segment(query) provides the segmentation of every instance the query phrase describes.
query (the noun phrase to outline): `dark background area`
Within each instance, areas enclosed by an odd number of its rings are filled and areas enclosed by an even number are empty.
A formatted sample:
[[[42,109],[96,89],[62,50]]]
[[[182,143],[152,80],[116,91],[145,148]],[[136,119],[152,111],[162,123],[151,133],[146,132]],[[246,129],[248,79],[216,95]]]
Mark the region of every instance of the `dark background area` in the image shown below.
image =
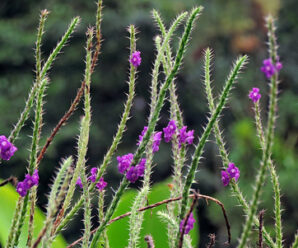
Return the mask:
[[[267,81],[260,71],[262,60],[267,57],[266,44],[266,30],[264,26],[264,15],[271,13],[278,18],[277,27],[280,59],[282,64],[278,117],[273,155],[280,180],[282,195],[284,234],[286,248],[291,242],[298,224],[298,176],[297,159],[298,115],[297,81],[298,55],[297,45],[298,29],[298,4],[296,0],[273,1],[249,0],[208,1],[176,0],[134,0],[122,1],[110,0],[104,2],[102,29],[103,40],[102,49],[97,68],[92,78],[92,123],[88,155],[88,166],[99,166],[106,151],[111,143],[122,113],[127,90],[129,42],[126,29],[129,24],[135,24],[139,31],[137,47],[142,53],[142,63],[139,69],[137,84],[137,93],[132,110],[132,117],[128,122],[128,127],[117,153],[121,155],[135,150],[137,137],[146,123],[149,107],[151,71],[155,53],[153,38],[159,33],[150,13],[153,8],[159,10],[167,25],[179,13],[200,4],[205,8],[196,26],[181,69],[176,81],[178,89],[179,100],[186,123],[197,135],[201,134],[207,119],[208,108],[202,82],[203,68],[203,49],[210,46],[214,52],[213,68],[214,94],[218,95],[229,72],[232,63],[238,55],[245,53],[249,55],[249,63],[232,93],[227,109],[223,112],[221,123],[231,159],[241,170],[240,187],[249,200],[252,190],[252,183],[258,170],[261,153],[256,136],[252,106],[247,96],[251,87],[259,87],[262,93],[261,106],[265,124],[268,99]],[[47,57],[67,27],[72,17],[79,15],[82,20],[67,46],[59,56],[49,74],[51,83],[47,93],[41,144],[44,144],[46,138],[69,106],[83,77],[85,49],[85,33],[88,26],[94,24],[96,7],[94,1],[78,0],[59,0],[39,1],[29,0],[9,1],[0,1],[0,133],[7,136],[22,110],[34,77],[34,46],[40,10],[47,8],[51,12],[46,23],[42,49],[43,59]],[[221,163],[216,145],[212,136],[211,141],[207,144],[197,177],[199,192],[219,198],[226,206],[232,227],[233,243],[239,237],[243,221],[243,213],[227,189],[222,187],[220,180],[220,169]],[[61,160],[67,156],[76,154],[76,138],[79,132],[79,120],[83,112],[80,107],[66,126],[62,128],[46,155],[40,166],[40,180],[38,205],[42,208],[46,205],[46,198],[55,168]],[[28,120],[15,144],[19,150],[11,160],[0,167],[0,178],[6,178],[14,174],[22,181],[26,170],[32,131],[32,120]],[[223,219],[218,209],[203,204],[199,207],[200,239],[200,247],[205,247],[209,233],[217,233],[219,247],[225,239]],[[152,178],[155,183],[170,177],[172,161],[167,144],[163,143],[155,158],[156,165]],[[260,208],[266,209],[265,224],[272,231],[274,226],[272,207],[274,201],[269,177],[264,189]],[[105,178],[111,188],[116,188],[122,176],[117,171],[115,155],[112,163],[109,167]],[[78,217],[64,233],[68,242],[79,237],[82,225]],[[169,116],[168,104],[163,109],[157,129],[161,129],[167,124]],[[171,44],[174,50],[178,47],[178,39],[173,39]],[[110,198],[112,192],[109,188],[108,193]],[[183,30],[182,25],[177,34]]]

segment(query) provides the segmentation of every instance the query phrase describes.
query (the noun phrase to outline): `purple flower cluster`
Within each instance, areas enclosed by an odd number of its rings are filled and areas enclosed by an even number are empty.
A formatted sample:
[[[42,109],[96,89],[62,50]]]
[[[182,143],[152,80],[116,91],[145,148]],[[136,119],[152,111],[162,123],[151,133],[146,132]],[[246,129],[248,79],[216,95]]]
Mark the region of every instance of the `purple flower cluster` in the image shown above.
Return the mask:
[[[88,180],[94,183],[96,182],[96,178],[98,169],[95,167],[94,167],[90,170],[91,176],[89,176]],[[99,181],[96,185],[96,187],[97,187],[99,191],[101,191],[107,186],[107,182],[104,181],[103,177],[101,177]],[[80,177],[78,177],[76,184],[77,185],[82,189],[83,187],[83,185]]]
[[[187,144],[185,143],[191,144],[193,143],[194,137],[194,130],[187,131],[187,126],[183,126],[179,131],[178,129],[178,138],[179,146],[180,148],[182,144]],[[167,142],[167,143],[171,140],[173,136],[176,132],[177,128],[176,124],[174,120],[171,120],[166,128],[163,128],[165,142]]]
[[[28,174],[25,175],[25,179],[21,182],[18,183],[16,190],[22,197],[26,196],[28,190],[33,187],[33,186],[38,185],[39,179],[38,170],[36,169],[32,175]]]
[[[193,213],[191,213],[187,221],[187,223],[185,227],[184,234],[187,234],[191,231],[189,230],[192,230],[194,226],[195,220],[193,216]],[[181,221],[180,226],[180,232],[182,233],[185,221],[185,219]]]
[[[118,169],[121,174],[123,174],[127,171],[130,166],[130,165],[132,162],[133,158],[133,154],[131,153],[121,156],[119,156],[117,157],[118,165]]]
[[[176,134],[178,138],[180,148],[182,144],[192,144],[194,137],[194,130],[187,131],[187,126],[183,126],[179,131],[174,120],[170,120],[167,127],[163,128],[163,131],[155,132],[153,136],[153,140],[152,149],[153,153],[158,152],[159,148],[162,138],[162,133],[164,136],[165,142],[170,142],[174,134]],[[128,180],[133,183],[137,181],[139,177],[143,177],[144,175],[146,160],[145,158],[142,158],[139,164],[135,166],[131,166],[133,159],[133,153],[129,153],[124,155],[117,157],[118,165],[118,169],[121,174],[125,174],[127,179]],[[139,147],[145,135],[148,130],[148,126],[144,126],[144,128],[139,136],[137,144]]]
[[[275,73],[282,69],[282,63],[278,61],[275,65],[274,65],[271,59],[270,58],[263,60],[263,67],[262,65],[261,70],[265,75],[268,79],[272,77]]]
[[[0,158],[4,160],[9,160],[14,154],[17,150],[17,148],[11,143],[8,140],[4,135],[1,135],[0,138]]]
[[[185,143],[191,144],[193,143],[194,135],[194,130],[186,131],[187,130],[187,126],[183,126],[179,131],[178,137],[179,145],[180,148],[182,144],[187,144]]]
[[[133,158],[133,154],[130,153],[125,155],[117,157],[118,165],[118,169],[121,174],[125,174],[126,172],[126,179],[133,183],[137,181],[139,177],[143,177],[144,175],[146,160],[145,158],[142,158],[139,164],[135,166],[131,166],[131,165]]]
[[[130,63],[135,67],[136,67],[140,66],[141,62],[141,55],[140,57],[141,52],[140,51],[137,51],[133,52],[130,58]]]
[[[173,135],[175,134],[177,127],[174,120],[170,120],[167,126],[168,127],[163,128],[165,142],[168,142],[166,143],[170,142],[170,139],[171,141]]]
[[[159,149],[160,144],[162,137],[162,132],[156,132],[153,137],[153,142],[152,147],[153,153],[157,152]],[[138,140],[137,145],[140,145],[142,141],[144,136],[146,133],[148,129],[148,126],[144,126],[144,128],[142,132],[141,131],[141,135],[139,135],[139,142]]]
[[[240,176],[240,172],[239,168],[238,168],[233,164],[235,163],[229,163],[228,167],[226,171],[222,171],[221,174],[221,179],[224,186],[230,185],[229,184],[230,180],[233,178],[236,180],[234,181],[238,181],[238,180]]]
[[[260,91],[259,88],[252,88],[252,89],[249,94],[249,98],[255,103],[259,101],[258,100],[261,98],[261,94],[258,92]]]

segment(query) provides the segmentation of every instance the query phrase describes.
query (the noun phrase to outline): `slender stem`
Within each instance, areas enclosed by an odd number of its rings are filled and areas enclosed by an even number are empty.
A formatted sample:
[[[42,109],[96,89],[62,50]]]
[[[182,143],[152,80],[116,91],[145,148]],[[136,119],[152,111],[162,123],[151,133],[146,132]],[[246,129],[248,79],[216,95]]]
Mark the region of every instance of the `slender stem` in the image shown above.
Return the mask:
[[[15,210],[10,230],[6,244],[5,248],[7,248],[11,247],[14,236],[16,232],[16,228],[15,230],[18,220],[20,210],[21,211],[23,203],[24,203],[22,197],[19,197]]]
[[[211,113],[215,111],[215,107],[214,98],[212,92],[211,84],[210,69],[210,65],[212,56],[212,52],[208,47],[205,52],[205,63],[204,67],[205,71],[205,75],[204,73],[205,78],[204,80],[206,93],[209,107]],[[224,167],[227,167],[229,162],[229,158],[228,152],[225,146],[224,140],[222,136],[218,121],[217,121],[214,126],[213,130],[215,135],[217,145],[219,146],[220,155],[223,162]],[[239,204],[241,205],[245,213],[247,214],[249,209],[249,206],[241,191],[239,187],[233,179],[230,183],[233,194],[237,199]],[[262,231],[265,239],[268,244],[270,244],[270,247],[274,247],[274,243],[267,231],[266,231],[264,227],[263,227]],[[258,218],[254,215],[254,221],[255,225],[259,226],[259,222]]]
[[[200,139],[195,151],[190,168],[187,174],[185,185],[183,191],[183,197],[180,214],[180,222],[184,218],[187,206],[188,198],[189,191],[194,178],[195,174],[199,161],[201,155],[206,142],[214,125],[224,106],[228,97],[230,91],[235,80],[236,80],[237,76],[241,69],[244,65],[247,59],[247,56],[243,56],[237,60],[234,68],[229,76],[223,91],[220,98],[219,102],[207,125]],[[179,238],[179,233],[175,242],[178,244]]]
[[[262,233],[263,223],[264,210],[261,210],[259,214],[259,224],[260,222],[259,229],[259,237],[258,246],[259,248],[263,248],[263,237]]]
[[[261,188],[265,180],[265,173],[270,160],[271,153],[274,135],[274,127],[276,116],[277,101],[278,83],[278,73],[277,70],[271,78],[270,83],[269,109],[265,143],[265,148],[263,151],[261,164],[259,172],[255,185],[256,185],[255,189],[253,194],[252,201],[246,220],[239,244],[238,248],[245,248],[250,233],[253,220],[254,216],[256,213],[258,205],[258,201],[261,194]],[[267,20],[268,33],[269,43],[269,50],[270,56],[273,62],[276,63],[277,55],[276,40],[274,32],[274,28],[273,19],[269,17]],[[277,247],[281,248],[282,242],[281,224],[277,218],[276,223],[277,243]]]

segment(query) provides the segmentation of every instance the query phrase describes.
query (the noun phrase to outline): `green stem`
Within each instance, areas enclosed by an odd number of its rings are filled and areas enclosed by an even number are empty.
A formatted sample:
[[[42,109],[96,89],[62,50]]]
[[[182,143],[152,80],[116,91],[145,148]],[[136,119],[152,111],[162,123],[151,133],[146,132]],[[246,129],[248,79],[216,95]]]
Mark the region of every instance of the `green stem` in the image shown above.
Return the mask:
[[[23,198],[21,197],[19,197],[15,210],[10,230],[6,244],[5,248],[7,248],[11,247],[14,236],[14,235],[16,232],[16,225],[18,221],[19,213],[21,211],[23,203]]]
[[[274,193],[274,202],[275,210],[274,208],[275,216],[276,233],[277,237],[276,238],[280,237],[281,239],[279,242],[277,239],[277,244],[279,248],[281,248],[282,239],[281,220],[281,213],[280,192],[280,188],[277,174],[272,161],[269,157],[269,162],[268,162],[270,174],[271,174],[271,179],[273,187]],[[264,151],[265,147],[265,140],[261,119],[260,110],[259,106],[259,102],[255,102],[255,116],[258,135],[259,137],[262,150]]]
[[[214,98],[212,92],[211,84],[210,69],[212,54],[211,50],[208,47],[205,52],[205,60],[204,71],[205,69],[204,80],[206,93],[209,107],[211,113],[215,111],[215,107]],[[227,168],[229,161],[227,149],[225,148],[225,144],[220,129],[218,120],[216,122],[213,131],[215,135],[216,141],[219,148],[221,158],[223,162],[224,167]],[[238,183],[237,185],[233,179],[230,183],[233,194],[237,199],[239,204],[241,205],[245,213],[249,213],[248,212],[249,207],[247,202],[239,188]],[[264,227],[262,229],[263,235],[267,243],[270,247],[274,247],[274,243]],[[259,226],[259,219],[254,215],[254,221],[255,225]]]
[[[97,247],[97,243],[101,235],[101,234],[105,229],[108,223],[117,207],[121,197],[129,184],[129,181],[124,177],[110,205],[110,206],[106,212],[104,220],[101,223],[99,227],[93,237],[89,248],[95,248]]]
[[[238,74],[244,65],[247,59],[246,54],[237,60],[233,69],[229,76],[222,93],[218,104],[215,110],[212,114],[206,127],[195,150],[190,168],[187,174],[187,176],[183,191],[181,209],[179,216],[179,223],[182,221],[186,213],[187,208],[189,191],[194,179],[196,170],[205,144],[217,119],[221,112],[225,104],[228,97],[233,84],[236,79]],[[176,240],[176,245],[178,245],[179,239],[180,234],[178,232]]]

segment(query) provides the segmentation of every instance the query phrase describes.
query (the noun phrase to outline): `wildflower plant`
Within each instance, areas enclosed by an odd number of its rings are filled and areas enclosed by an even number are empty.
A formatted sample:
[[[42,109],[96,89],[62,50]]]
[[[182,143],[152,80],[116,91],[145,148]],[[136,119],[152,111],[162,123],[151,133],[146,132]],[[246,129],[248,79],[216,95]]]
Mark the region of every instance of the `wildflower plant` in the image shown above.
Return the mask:
[[[227,241],[231,243],[230,224],[223,204],[215,198],[198,193],[192,189],[206,143],[213,131],[223,165],[213,177],[217,177],[221,170],[221,180],[224,187],[228,185],[246,217],[237,248],[249,247],[251,234],[253,225],[259,227],[259,246],[262,247],[264,241],[267,247],[276,248],[283,247],[280,194],[280,188],[274,163],[271,156],[276,116],[279,75],[282,65],[278,57],[274,22],[271,16],[266,21],[268,30],[269,46],[269,58],[264,60],[261,70],[270,82],[269,106],[266,129],[261,121],[260,89],[256,87],[249,92],[249,97],[252,101],[255,117],[256,127],[262,154],[251,203],[245,198],[238,184],[241,179],[239,170],[243,165],[236,165],[230,160],[219,123],[220,117],[239,76],[248,61],[248,57],[244,55],[237,58],[232,66],[219,96],[215,97],[212,91],[210,70],[213,51],[207,47],[204,54],[204,84],[209,110],[208,120],[201,135],[195,130],[190,130],[184,120],[176,89],[178,82],[176,76],[179,71],[193,28],[203,9],[199,6],[188,12],[183,12],[175,18],[168,29],[157,11],[153,10],[153,17],[160,32],[155,38],[156,52],[152,70],[150,110],[146,125],[137,137],[135,151],[117,156],[117,167],[122,179],[110,202],[104,203],[105,189],[110,185],[105,181],[107,169],[113,158],[121,141],[129,119],[135,93],[136,75],[142,62],[142,52],[137,49],[136,29],[132,24],[128,27],[130,46],[130,52],[127,56],[129,64],[128,94],[123,113],[112,143],[101,163],[91,169],[88,174],[86,164],[92,113],[91,89],[92,77],[100,53],[101,39],[102,0],[98,0],[96,18],[94,27],[89,27],[86,32],[86,49],[84,77],[74,99],[67,112],[62,117],[42,147],[40,140],[42,135],[44,99],[47,89],[50,85],[50,68],[79,23],[79,16],[73,19],[64,35],[44,63],[41,57],[41,46],[45,23],[49,13],[46,9],[41,12],[36,44],[36,75],[23,111],[9,136],[0,135],[0,156],[4,165],[20,148],[17,139],[32,109],[34,110],[32,142],[26,176],[16,184],[16,191],[19,196],[5,247],[18,247],[26,215],[29,210],[29,218],[27,238],[27,247],[54,247],[53,242],[59,233],[67,227],[80,209],[84,211],[83,217],[84,229],[80,238],[67,247],[78,245],[87,248],[110,247],[106,232],[108,225],[129,215],[129,234],[128,247],[133,248],[140,247],[142,224],[144,220],[144,211],[167,203],[167,211],[157,213],[167,227],[168,247],[192,247],[190,232],[198,221],[194,214],[200,199],[211,200],[218,204],[222,210],[227,228]],[[39,166],[42,166],[42,158],[58,132],[74,112],[82,99],[84,115],[82,116],[77,141],[77,154],[62,160],[50,190],[44,225],[37,236],[33,236],[34,227],[34,214],[37,198],[37,188],[39,184]],[[165,142],[171,147],[173,162],[172,186],[169,199],[148,205],[147,201],[152,185],[151,176],[153,169],[153,157],[159,151],[161,142]],[[263,224],[262,215],[257,216],[261,194],[261,188],[265,181],[267,169],[269,170],[274,192],[274,206],[275,236],[268,232]],[[114,213],[126,190],[139,179],[142,184],[134,200],[130,212],[112,219]],[[167,125],[157,130],[160,113],[167,100],[170,106]],[[178,26],[183,24],[184,28],[177,51],[172,51],[171,41]],[[92,224],[92,198],[98,196],[98,226],[94,228]],[[154,247],[154,238],[149,234],[144,238],[149,247]],[[187,154],[190,146],[195,147],[191,160],[187,161]],[[81,197],[74,202],[74,193],[77,188]],[[212,235],[209,248],[215,243],[215,236]],[[297,234],[293,246],[297,247],[298,241]],[[160,82],[160,73],[164,75],[164,80]]]

